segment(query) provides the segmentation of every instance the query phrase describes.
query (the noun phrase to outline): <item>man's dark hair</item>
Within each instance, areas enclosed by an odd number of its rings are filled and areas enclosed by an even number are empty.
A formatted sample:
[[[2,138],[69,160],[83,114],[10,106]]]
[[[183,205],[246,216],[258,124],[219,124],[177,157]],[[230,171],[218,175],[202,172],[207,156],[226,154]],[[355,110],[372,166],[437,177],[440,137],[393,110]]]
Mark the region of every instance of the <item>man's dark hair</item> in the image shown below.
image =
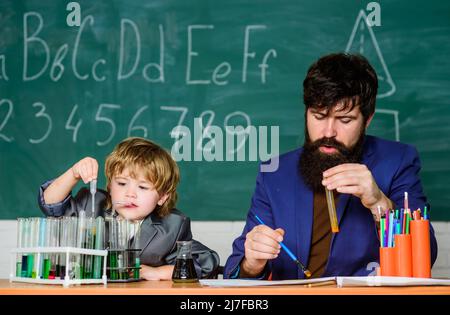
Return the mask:
[[[365,123],[375,110],[375,103],[378,86],[378,82],[376,73],[366,58],[360,55],[343,53],[336,53],[321,57],[308,70],[307,75],[303,83],[304,93],[305,115],[307,110],[312,107],[320,110],[327,109],[327,113],[332,108],[340,101],[344,102],[344,109],[350,111],[359,104]]]

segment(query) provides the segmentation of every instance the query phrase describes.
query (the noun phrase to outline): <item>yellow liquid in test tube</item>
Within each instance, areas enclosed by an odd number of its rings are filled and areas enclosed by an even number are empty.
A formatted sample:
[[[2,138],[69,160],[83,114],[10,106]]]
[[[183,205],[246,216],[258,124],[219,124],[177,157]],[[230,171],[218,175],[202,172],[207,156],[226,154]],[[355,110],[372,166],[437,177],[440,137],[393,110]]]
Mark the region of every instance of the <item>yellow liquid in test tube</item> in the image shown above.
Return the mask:
[[[326,197],[328,208],[330,220],[331,228],[332,232],[335,233],[339,232],[339,228],[338,224],[336,211],[333,192],[325,188]]]

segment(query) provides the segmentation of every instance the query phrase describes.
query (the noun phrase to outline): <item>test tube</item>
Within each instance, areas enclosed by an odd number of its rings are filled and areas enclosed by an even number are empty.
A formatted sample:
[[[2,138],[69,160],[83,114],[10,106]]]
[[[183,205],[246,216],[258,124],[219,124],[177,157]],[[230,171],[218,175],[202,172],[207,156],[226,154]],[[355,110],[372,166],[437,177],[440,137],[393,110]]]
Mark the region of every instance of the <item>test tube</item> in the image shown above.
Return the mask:
[[[39,246],[40,226],[40,222],[41,218],[35,217],[37,218],[32,218],[32,223],[31,232],[32,236],[31,241],[31,247],[35,248]],[[31,276],[33,278],[37,278],[39,277],[38,262],[38,255],[39,254],[36,253],[32,254],[33,258],[33,263],[32,267]]]
[[[76,217],[71,217],[70,220],[69,240],[69,246],[72,247],[77,247],[77,242],[78,222],[78,218]]]
[[[33,218],[28,218],[26,222],[27,222],[26,227],[26,247],[30,248],[33,247],[33,238],[34,226],[34,222]],[[34,254],[28,252],[27,257],[27,262],[26,277],[31,278],[34,265]]]
[[[94,218],[92,217],[91,217],[86,219],[86,227],[85,234],[86,232],[85,241],[85,248],[88,249],[93,249],[94,247],[94,243],[95,231],[96,227]],[[88,279],[92,278],[93,272],[93,256],[91,255],[85,255],[84,258],[84,278]]]
[[[46,247],[50,247],[51,245],[51,233],[52,227],[51,218],[49,217],[45,219],[46,223],[45,224],[45,229],[44,246]],[[43,268],[43,272],[42,274],[44,279],[49,279],[50,272],[51,266],[51,255],[47,253],[45,254],[44,255]]]
[[[103,217],[102,216],[98,216],[95,220],[96,225],[95,234],[95,249],[98,250],[103,250],[105,247],[104,240],[105,222]],[[103,259],[102,261],[103,256],[98,256],[96,255],[94,259],[94,265],[93,278],[96,279],[100,279],[102,276],[102,267]]]
[[[77,247],[77,242],[78,222],[78,218],[76,217],[70,217],[68,220],[69,224],[68,233],[68,246],[71,247]],[[71,256],[70,254],[69,266],[67,266],[68,270],[67,274],[70,280],[75,278],[79,268],[78,255],[79,254],[72,254]]]
[[[28,243],[29,237],[28,238],[29,226],[29,219],[25,217],[22,223],[22,248],[25,248],[29,247]],[[23,252],[22,256],[22,260],[21,267],[22,267],[21,272],[21,277],[27,277],[28,263],[28,254]]]
[[[131,222],[130,225],[130,236],[131,234],[129,249],[130,247],[131,251],[130,265],[134,267],[133,270],[133,278],[135,279],[139,279],[140,277],[140,222]]]
[[[76,246],[79,248],[84,248],[85,242],[86,232],[85,234],[86,226],[86,214],[84,210],[80,210],[78,214],[77,238]],[[84,273],[83,258],[81,254],[77,254],[76,257],[77,257],[75,267],[75,277],[78,279],[83,279]]]
[[[25,219],[23,218],[18,218],[17,221],[17,248],[20,249],[23,247],[24,229],[24,223]],[[18,253],[16,256],[16,277],[21,277],[22,275],[22,254]]]
[[[45,228],[44,247],[55,247],[55,242],[54,238],[55,236],[55,218],[50,217],[46,218]],[[47,253],[44,254],[43,269],[43,279],[54,279],[55,275],[55,261],[54,254]]]
[[[61,218],[60,227],[60,246],[64,248],[64,247],[68,247],[69,239],[70,219],[71,218],[66,216]],[[60,278],[63,279],[66,272],[66,254],[61,253],[63,254],[60,254]]]
[[[77,217],[62,217],[60,224],[60,247],[76,247],[76,242],[75,244],[76,237]],[[71,274],[70,263],[71,263],[69,260],[69,266],[66,266],[66,261],[67,257],[64,253],[60,255],[60,270],[59,275],[62,280],[65,277],[67,269],[69,275]],[[73,255],[70,256],[73,257]]]
[[[34,248],[34,241],[36,225],[35,224],[35,218],[29,218],[29,236],[28,247],[32,248],[33,246]],[[28,256],[28,262],[27,277],[33,277],[34,261],[35,260],[34,253],[29,253]],[[35,278],[35,273],[34,276]]]
[[[117,237],[118,233],[117,219],[112,216],[108,216],[106,219],[108,223],[108,231],[109,229],[108,238],[108,254],[109,276],[109,280],[117,280],[117,261],[118,241]]]
[[[39,233],[39,247],[43,248],[44,247],[46,246],[46,231],[47,219],[45,218],[41,218],[40,220]],[[40,260],[39,264],[40,268],[38,271],[38,276],[39,278],[43,278],[44,272],[44,260],[47,254],[42,254],[40,258]]]
[[[128,233],[127,229],[128,225],[128,220],[123,219],[119,218],[118,220],[118,235],[119,249],[117,258],[117,262],[119,274],[119,279],[128,279],[128,275],[125,263],[128,262],[127,250],[128,246]]]
[[[59,230],[60,224],[59,226],[60,221],[59,218],[50,218],[51,225],[50,240],[50,246],[54,248],[59,246]],[[59,276],[60,269],[59,262],[59,254],[55,253],[50,255],[51,264],[49,276],[50,279],[54,279],[58,276]]]
[[[333,192],[325,187],[326,198],[327,202],[330,220],[331,228],[332,232],[335,233],[339,232],[339,228],[338,224],[336,211]]]

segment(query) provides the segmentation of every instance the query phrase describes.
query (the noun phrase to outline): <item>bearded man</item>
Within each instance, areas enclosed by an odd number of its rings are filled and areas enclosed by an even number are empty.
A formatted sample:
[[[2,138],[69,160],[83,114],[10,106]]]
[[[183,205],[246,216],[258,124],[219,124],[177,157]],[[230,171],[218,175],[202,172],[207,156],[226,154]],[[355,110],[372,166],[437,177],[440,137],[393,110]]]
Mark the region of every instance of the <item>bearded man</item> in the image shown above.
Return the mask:
[[[409,197],[409,209],[423,208],[427,201],[423,191],[419,175],[421,166],[417,150],[411,145],[385,140],[364,134],[374,115],[378,85],[377,74],[364,56],[339,53],[322,57],[310,67],[303,83],[305,111],[305,141],[303,147],[279,156],[279,168],[274,172],[259,172],[254,193],[243,232],[233,243],[233,251],[224,268],[224,278],[293,279],[305,278],[305,274],[293,261],[287,251],[281,249],[281,241],[309,271],[313,277],[342,276],[364,276],[374,272],[374,267],[379,261],[379,250],[380,244],[378,228],[381,214],[390,209],[403,209],[405,191]],[[333,191],[337,214],[339,233],[332,233],[325,189]],[[432,226],[430,230],[431,264],[437,258],[437,245]]]

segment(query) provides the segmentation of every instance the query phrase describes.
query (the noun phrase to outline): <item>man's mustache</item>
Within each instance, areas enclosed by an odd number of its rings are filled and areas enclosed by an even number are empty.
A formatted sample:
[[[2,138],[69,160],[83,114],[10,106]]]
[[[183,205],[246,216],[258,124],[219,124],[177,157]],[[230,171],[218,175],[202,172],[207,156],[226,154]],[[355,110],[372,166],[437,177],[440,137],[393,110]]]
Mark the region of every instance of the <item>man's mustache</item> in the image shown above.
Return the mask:
[[[312,150],[314,151],[318,150],[320,146],[326,146],[331,147],[337,149],[340,154],[346,155],[350,153],[350,150],[342,143],[338,141],[334,138],[328,138],[324,137],[315,141],[310,144]]]

